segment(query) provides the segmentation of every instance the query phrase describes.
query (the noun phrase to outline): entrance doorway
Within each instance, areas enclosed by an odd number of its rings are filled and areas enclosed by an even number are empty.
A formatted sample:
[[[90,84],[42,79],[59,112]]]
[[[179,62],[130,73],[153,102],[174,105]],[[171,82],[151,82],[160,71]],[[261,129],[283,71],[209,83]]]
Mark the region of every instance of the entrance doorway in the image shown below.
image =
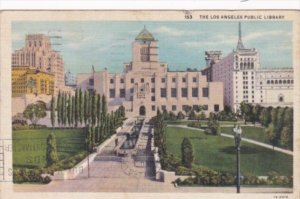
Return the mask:
[[[146,115],[146,111],[145,106],[141,106],[139,110],[139,115],[141,116],[145,116]]]

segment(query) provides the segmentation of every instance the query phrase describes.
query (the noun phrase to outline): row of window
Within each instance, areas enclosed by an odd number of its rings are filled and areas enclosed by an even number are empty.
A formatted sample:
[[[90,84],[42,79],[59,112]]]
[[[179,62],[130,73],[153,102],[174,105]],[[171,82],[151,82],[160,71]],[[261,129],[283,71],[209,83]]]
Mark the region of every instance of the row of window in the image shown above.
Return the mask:
[[[165,83],[166,82],[166,78],[161,78],[161,83]],[[184,84],[187,80],[187,78],[183,77],[182,80],[182,81]],[[174,83],[177,82],[177,78],[172,78],[172,82]],[[111,78],[110,81],[111,84],[115,84],[113,83],[115,82],[113,78]],[[124,79],[122,77],[120,80],[121,85],[122,84],[124,83]],[[192,81],[195,82],[197,82],[197,78],[195,77],[193,77]],[[144,83],[145,81],[144,77],[143,79],[142,77],[140,80],[141,83]],[[135,83],[136,81],[135,79],[131,78],[131,83]],[[155,78],[151,78],[151,83],[155,83]]]
[[[267,80],[267,84],[293,84],[294,83],[293,80]]]
[[[165,88],[161,88],[160,92],[160,96],[163,98],[166,98],[167,96],[167,89]],[[202,88],[202,97],[209,97],[209,88]],[[182,88],[181,91],[181,97],[188,97],[188,89],[186,88]],[[199,95],[198,88],[192,88],[192,97],[198,97]],[[176,98],[178,94],[177,93],[177,88],[171,88],[171,97],[172,97]],[[109,93],[110,98],[115,98],[116,94],[116,90],[115,89],[111,89],[110,88]],[[126,97],[126,93],[125,89],[119,89],[120,98],[124,98]],[[152,87],[151,92],[154,93],[155,91],[154,87],[153,89]],[[133,88],[131,88],[130,91],[130,93],[133,93]],[[155,97],[153,95],[152,100],[153,101],[155,101]]]
[[[182,105],[182,107],[181,107],[183,111],[187,111],[185,112],[189,111],[190,107],[189,105]],[[219,112],[220,108],[218,104],[215,104],[214,106],[214,110],[215,112]],[[202,109],[203,111],[207,111],[208,109],[208,105],[202,105]],[[165,105],[163,105],[160,107],[163,112],[165,110],[168,111],[167,108],[167,106]],[[176,105],[172,105],[171,108],[172,111],[177,111],[177,107]],[[193,105],[193,110],[196,110],[199,106],[200,105]],[[156,111],[156,106],[154,105],[152,105],[152,111]],[[157,108],[159,108],[158,106]]]

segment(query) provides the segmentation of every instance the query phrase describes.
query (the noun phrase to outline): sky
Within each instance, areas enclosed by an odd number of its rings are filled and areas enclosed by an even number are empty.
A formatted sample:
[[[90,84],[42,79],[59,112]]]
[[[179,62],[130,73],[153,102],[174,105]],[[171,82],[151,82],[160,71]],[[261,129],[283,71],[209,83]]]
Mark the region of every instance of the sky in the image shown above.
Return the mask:
[[[53,48],[62,54],[64,62],[65,71],[70,71],[75,74],[80,73],[90,72],[93,64],[96,71],[106,68],[111,72],[123,72],[123,63],[127,63],[131,61],[131,45],[137,35],[145,26],[158,41],[159,51],[159,60],[168,63],[170,70],[184,70],[188,68],[194,68],[201,69],[205,67],[205,59],[204,52],[210,50],[221,50],[224,57],[236,48],[238,37],[238,22],[187,22],[173,21],[175,22],[139,21],[88,21],[72,22],[68,21],[54,22],[38,22],[14,22],[12,25],[12,46],[13,50],[19,49],[24,47],[25,39],[25,34],[37,34],[41,33],[51,36],[62,36],[59,39],[52,37]],[[292,22],[286,21],[275,21],[271,22],[263,21],[252,21],[250,22],[242,22],[242,27],[243,43],[246,48],[256,48],[260,54],[261,67],[265,68],[292,67]]]

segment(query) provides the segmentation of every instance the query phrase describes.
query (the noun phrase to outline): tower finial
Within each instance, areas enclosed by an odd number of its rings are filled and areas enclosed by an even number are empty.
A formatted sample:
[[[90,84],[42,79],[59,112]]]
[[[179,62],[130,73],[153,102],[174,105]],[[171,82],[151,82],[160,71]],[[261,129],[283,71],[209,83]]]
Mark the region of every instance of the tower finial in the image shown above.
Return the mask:
[[[239,26],[238,33],[239,34],[238,39],[237,50],[242,49],[244,49],[244,46],[242,40],[242,33],[241,26],[241,22],[239,22]]]

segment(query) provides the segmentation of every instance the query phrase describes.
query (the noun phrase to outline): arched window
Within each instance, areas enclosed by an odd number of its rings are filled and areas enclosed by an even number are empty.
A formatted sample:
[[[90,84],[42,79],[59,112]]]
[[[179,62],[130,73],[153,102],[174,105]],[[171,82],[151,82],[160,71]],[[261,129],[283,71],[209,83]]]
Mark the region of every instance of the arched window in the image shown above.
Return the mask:
[[[281,93],[278,97],[278,101],[280,102],[284,102],[284,97]]]
[[[279,84],[282,84],[282,80],[279,80]]]
[[[271,84],[274,84],[274,80],[271,80]]]
[[[270,84],[270,80],[267,80],[267,84]]]
[[[251,65],[251,69],[255,68],[254,67],[254,63],[252,61]]]
[[[278,84],[278,80],[275,80],[275,84]]]
[[[287,80],[287,83],[290,84],[290,80]]]
[[[283,84],[286,84],[286,80],[283,80]]]

